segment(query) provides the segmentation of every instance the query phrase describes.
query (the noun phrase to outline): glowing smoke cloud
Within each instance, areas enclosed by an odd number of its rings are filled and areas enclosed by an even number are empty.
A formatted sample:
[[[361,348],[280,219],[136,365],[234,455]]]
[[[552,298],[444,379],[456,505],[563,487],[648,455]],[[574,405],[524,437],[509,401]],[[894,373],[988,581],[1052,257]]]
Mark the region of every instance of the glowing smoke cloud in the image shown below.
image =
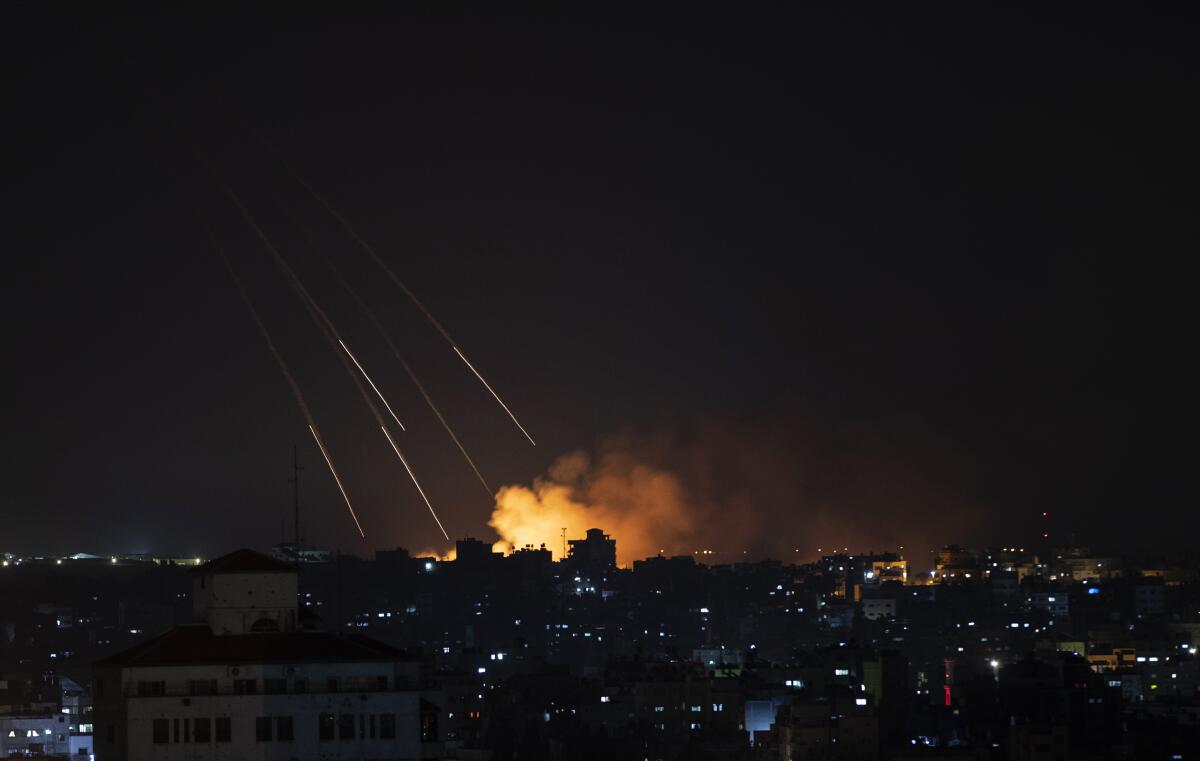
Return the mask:
[[[502,538],[493,546],[498,552],[530,545],[546,545],[557,559],[561,554],[560,531],[566,527],[568,538],[582,537],[588,528],[600,528],[617,538],[618,562],[625,566],[633,560],[655,555],[662,549],[668,554],[692,553],[695,526],[683,487],[675,475],[609,456],[593,468],[588,457],[581,452],[559,458],[546,478],[535,480],[533,487],[510,486],[500,489],[495,509],[489,523]]]
[[[817,547],[849,547],[860,552],[902,547],[913,562],[926,557],[925,550],[979,534],[983,514],[975,494],[986,477],[971,454],[918,418],[899,417],[849,424],[807,411],[778,405],[760,419],[707,418],[701,421],[660,425],[652,432],[628,432],[605,439],[594,459],[580,453],[564,456],[531,485],[501,487],[489,524],[501,538],[494,550],[545,544],[558,557],[564,526],[569,538],[582,538],[588,528],[599,528],[615,537],[620,564],[659,554],[694,556],[708,563],[767,557],[807,560],[818,556]]]
[[[300,184],[337,220],[346,231],[425,316],[428,320],[443,336],[455,352],[509,416],[516,426],[532,445],[536,446],[536,442],[497,393],[467,358],[464,353],[448,332],[409,288],[403,282],[370,245],[366,242],[340,213],[287,163],[280,161],[287,171]]]

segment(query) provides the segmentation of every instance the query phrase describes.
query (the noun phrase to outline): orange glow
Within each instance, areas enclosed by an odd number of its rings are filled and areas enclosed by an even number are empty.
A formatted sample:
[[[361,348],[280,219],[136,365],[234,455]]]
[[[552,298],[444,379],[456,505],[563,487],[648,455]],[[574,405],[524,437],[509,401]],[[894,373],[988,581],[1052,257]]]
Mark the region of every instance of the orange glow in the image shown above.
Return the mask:
[[[556,560],[562,559],[562,529],[569,539],[582,538],[589,528],[601,528],[617,540],[618,564],[626,566],[633,561],[657,554],[691,554],[696,522],[678,478],[672,474],[617,457],[605,457],[595,467],[584,453],[574,453],[559,458],[546,477],[535,479],[532,487],[508,486],[501,488],[489,523],[502,538],[492,546],[494,550],[504,552],[527,545],[547,545]]]

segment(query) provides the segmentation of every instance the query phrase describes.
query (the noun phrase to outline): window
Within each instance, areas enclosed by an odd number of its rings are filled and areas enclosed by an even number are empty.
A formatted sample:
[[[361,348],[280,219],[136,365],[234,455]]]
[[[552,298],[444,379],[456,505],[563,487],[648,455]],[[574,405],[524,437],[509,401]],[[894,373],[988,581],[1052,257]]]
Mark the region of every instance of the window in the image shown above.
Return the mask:
[[[293,686],[295,694],[302,694],[307,693],[308,689],[307,679],[302,678],[296,678]]]
[[[169,741],[169,720],[164,718],[162,719],[154,719],[152,722],[152,742],[155,744],[167,744]]]
[[[389,681],[387,676],[378,676],[376,679],[376,691],[388,691],[388,681]]]
[[[198,743],[207,743],[211,741],[211,720],[206,717],[202,718],[197,718],[194,720],[193,735],[193,742]]]
[[[138,681],[137,692],[138,697],[160,697],[165,695],[165,682],[161,681]]]
[[[272,738],[272,722],[271,717],[257,717],[255,721],[256,741],[261,742],[269,742]]]
[[[373,740],[376,739],[376,716],[373,714],[369,716],[369,739]]]
[[[338,724],[339,732],[339,739],[344,740],[355,740],[355,716],[352,714],[340,714]]]
[[[181,739],[180,726],[180,720],[176,717],[173,721],[173,743],[179,743]]]
[[[276,679],[264,679],[264,694],[285,694],[287,690],[287,680],[280,678]]]
[[[395,739],[396,735],[396,722],[394,714],[382,714],[378,716],[379,722],[379,735],[380,739]]]
[[[235,679],[233,683],[233,688],[234,694],[241,695],[247,695],[256,694],[257,690],[256,679]]]
[[[215,738],[217,743],[226,743],[231,742],[231,717],[217,717],[215,720]]]
[[[327,680],[327,691],[332,693],[339,692],[339,686],[338,679],[332,677]]]
[[[712,712],[723,712],[723,703],[713,703],[712,706]]]
[[[693,712],[701,712],[702,710],[702,706],[700,705],[691,705],[690,707],[690,711]]]
[[[213,679],[207,679],[205,680],[189,680],[188,685],[189,694],[193,696],[213,695],[217,694],[217,680]]]
[[[111,744],[115,742],[115,726],[109,723],[106,727],[106,742]]]
[[[330,713],[322,713],[319,717],[318,727],[319,729],[319,741],[330,741],[334,740],[336,719],[335,715]]]
[[[276,739],[280,742],[292,742],[294,738],[293,723],[293,717],[289,716],[276,717]]]
[[[437,706],[422,699],[420,705],[420,730],[422,742],[436,742],[438,739],[438,714],[439,710]]]

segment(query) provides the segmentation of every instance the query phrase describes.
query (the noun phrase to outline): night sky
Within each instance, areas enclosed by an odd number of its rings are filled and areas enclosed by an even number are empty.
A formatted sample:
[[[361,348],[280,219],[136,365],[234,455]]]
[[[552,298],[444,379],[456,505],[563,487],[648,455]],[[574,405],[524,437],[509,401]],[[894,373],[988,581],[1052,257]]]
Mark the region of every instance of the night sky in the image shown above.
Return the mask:
[[[1187,546],[1197,531],[1194,282],[1185,265],[1196,254],[1197,27],[1161,11],[883,11],[744,18],[679,9],[588,15],[370,17],[293,11],[246,17],[52,15],[30,3],[2,8],[4,257],[0,551],[206,553],[277,542],[289,511],[292,444],[299,444],[308,543],[367,554],[376,548],[445,546],[340,365],[205,165],[209,162],[243,198],[411,424],[401,441],[453,536],[495,537],[486,524],[492,505],[384,346],[305,242],[299,219],[383,317],[492,484],[529,484],[565,452],[627,445],[690,483],[732,493],[765,534],[810,552],[829,538],[840,542],[1029,543],[1046,509],[1054,536],[1107,547]],[[539,441],[531,448],[422,317],[274,159],[286,158],[341,210],[442,321]],[[363,519],[368,541],[358,540],[284,382],[204,231],[208,226],[240,274],[305,392]]]

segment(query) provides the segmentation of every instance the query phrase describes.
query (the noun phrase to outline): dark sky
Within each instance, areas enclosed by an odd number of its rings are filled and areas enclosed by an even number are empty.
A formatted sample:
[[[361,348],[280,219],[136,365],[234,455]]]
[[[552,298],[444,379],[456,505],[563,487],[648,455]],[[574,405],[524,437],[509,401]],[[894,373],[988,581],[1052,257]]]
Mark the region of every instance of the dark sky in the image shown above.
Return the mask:
[[[686,432],[722,420],[744,438],[769,430],[780,458],[800,461],[835,438],[839,478],[867,485],[897,457],[926,482],[952,484],[975,526],[962,541],[1025,541],[1047,509],[1055,532],[1103,545],[1182,545],[1197,531],[1193,284],[1184,263],[1196,253],[1197,26],[1158,10],[872,11],[743,17],[668,9],[596,15],[378,17],[283,11],[260,16],[90,16],[6,3],[2,12],[4,337],[0,550],[213,552],[276,541],[289,504],[291,445],[301,445],[309,541],[350,550],[431,546],[439,536],[331,352],[202,163],[209,160],[251,207],[411,423],[403,442],[453,535],[486,536],[490,504],[395,363],[291,223],[299,217],[378,309],[493,484],[527,483],[567,450],[595,448],[614,433]],[[531,448],[401,295],[272,160],[284,156],[324,192],[423,298],[539,440]],[[290,396],[203,229],[208,224],[242,276],[305,391],[362,515],[370,540],[357,540]],[[808,544],[804,505],[767,487],[757,510],[777,533]],[[855,508],[885,526],[903,523],[914,500],[901,478]],[[855,444],[858,432],[884,430],[889,445]],[[791,420],[805,421],[793,440],[778,433]]]

